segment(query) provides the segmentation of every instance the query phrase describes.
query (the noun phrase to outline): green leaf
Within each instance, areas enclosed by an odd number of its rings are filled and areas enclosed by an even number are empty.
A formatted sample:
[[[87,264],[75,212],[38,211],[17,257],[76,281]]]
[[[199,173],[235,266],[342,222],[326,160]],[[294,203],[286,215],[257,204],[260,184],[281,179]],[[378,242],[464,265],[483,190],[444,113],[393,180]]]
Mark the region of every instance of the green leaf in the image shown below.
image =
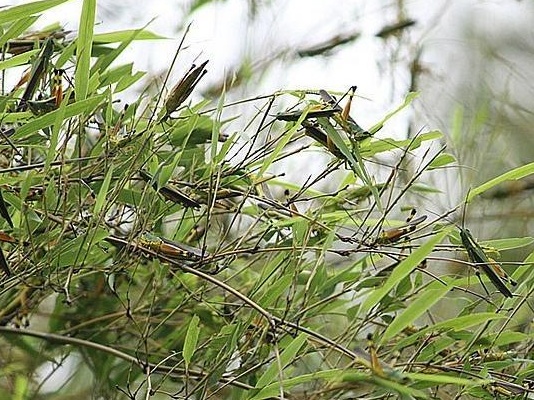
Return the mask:
[[[45,164],[45,171],[49,171],[50,166],[56,155],[57,144],[58,144],[61,126],[65,120],[65,111],[69,101],[63,101],[57,111],[56,116],[51,132],[49,147]],[[71,93],[71,88],[67,94],[66,98],[69,98]]]
[[[43,0],[31,3],[23,4],[18,6],[14,6],[0,11],[0,21],[5,24],[11,21],[19,20],[44,11],[54,7],[69,0]]]
[[[99,72],[105,74],[108,68],[119,56],[125,50],[129,47],[133,40],[134,40],[142,33],[144,28],[139,29],[130,31],[123,31],[128,33],[123,39],[118,47],[113,49],[109,49],[104,46],[93,46],[93,52],[95,52],[99,49],[106,51],[103,55],[98,55],[98,60],[91,69],[91,73]]]
[[[114,91],[114,93],[119,93],[127,89],[141,79],[146,75],[146,73],[141,71],[138,71],[131,75],[122,76],[120,80],[118,81]]]
[[[50,126],[55,123],[57,115],[61,110],[55,110],[33,120],[16,130],[15,134],[13,136],[13,140],[21,140],[33,133],[39,130]],[[70,118],[84,112],[89,113],[106,98],[103,94],[99,96],[92,97],[82,101],[67,105],[64,111],[64,118]]]
[[[381,338],[382,343],[386,342],[398,333],[411,324],[419,317],[426,312],[450,290],[452,286],[450,284],[445,286],[442,282],[434,281],[424,289],[424,291],[400,314],[396,316],[388,326]]]
[[[493,335],[489,339],[493,346],[497,347],[504,346],[508,346],[515,343],[523,343],[530,339],[530,335],[522,332],[517,332],[506,331]]]
[[[118,42],[129,41],[132,37],[136,38],[133,40],[155,40],[168,39],[167,37],[161,36],[150,31],[144,29],[142,30],[128,30],[116,31],[107,33],[95,34],[93,37],[93,43],[114,43]]]
[[[268,157],[264,159],[260,170],[257,175],[260,177],[264,174],[287,144],[292,138],[294,134],[300,127],[300,123],[304,120],[306,116],[306,112],[303,112],[296,123],[282,136],[280,140],[277,140],[277,144],[275,148]]]
[[[23,33],[27,29],[32,25],[33,25],[38,18],[37,16],[33,16],[29,17],[16,20],[13,24],[11,24],[7,30],[3,34],[0,38],[0,47],[3,47],[10,39],[15,38]]]
[[[275,397],[280,393],[280,386],[287,390],[297,385],[298,385],[310,382],[316,382],[321,379],[322,379],[334,382],[338,382],[343,374],[347,373],[347,370],[335,369],[333,370],[319,371],[314,373],[306,374],[284,380],[280,383],[276,382],[268,385],[263,388],[250,399],[253,400],[260,400]],[[361,374],[363,376],[368,377],[368,375]]]
[[[530,175],[534,173],[534,162],[533,162],[526,165],[516,168],[486,182],[470,191],[465,202],[469,203],[473,198],[502,183],[511,180],[518,180]]]
[[[381,121],[376,124],[370,129],[369,128],[369,132],[374,133],[383,127],[384,124],[392,117],[411,104],[413,100],[419,96],[419,92],[409,92],[406,96],[404,101],[398,108],[387,114],[386,115]]]
[[[189,324],[184,343],[183,352],[183,357],[187,368],[188,368],[193,355],[196,350],[197,345],[200,332],[199,322],[200,318],[196,315],[194,315],[191,320]]]
[[[455,376],[436,373],[422,374],[424,373],[408,373],[404,374],[412,380],[418,382],[423,382],[445,384],[451,384],[461,386],[475,386],[489,384],[488,380],[478,379],[476,380],[472,380]]]
[[[375,290],[366,298],[361,308],[361,313],[366,313],[379,303],[398,283],[412,272],[425,258],[433,249],[440,242],[448,235],[452,228],[448,228],[440,232],[405,259],[395,268],[388,279],[381,288]]]
[[[99,87],[105,87],[109,85],[113,84],[119,81],[122,77],[131,75],[133,66],[133,63],[129,63],[118,66],[114,68],[109,68],[104,72],[100,76],[100,80]]]
[[[94,208],[94,212],[95,216],[99,214],[107,198],[109,188],[111,180],[113,174],[114,164],[111,164],[107,170],[105,178],[98,194],[96,200]]]
[[[260,305],[265,308],[271,306],[278,300],[280,295],[288,288],[294,278],[288,274],[278,279],[274,282],[265,287],[265,294],[261,298],[257,300]]]
[[[503,319],[508,317],[495,313],[477,313],[455,318],[454,318],[435,324],[423,329],[421,329],[407,338],[402,340],[396,344],[393,350],[399,350],[411,345],[417,341],[421,337],[423,337],[429,333],[443,331],[459,331],[470,328],[471,326],[475,326],[483,324],[494,319]]]
[[[299,351],[304,344],[307,340],[307,334],[301,333],[288,345],[280,355],[280,359],[278,363],[276,360],[272,362],[264,373],[259,379],[255,386],[257,388],[262,388],[267,385],[274,381],[280,375],[279,366],[283,369],[290,363],[292,362]]]
[[[76,55],[77,55],[75,75],[75,97],[78,102],[87,98],[89,84],[91,52],[93,39],[93,33],[96,11],[96,0],[83,0],[82,10],[80,18]]]
[[[479,244],[484,247],[496,249],[499,251],[509,250],[528,246],[534,243],[534,237],[523,237],[521,238],[510,238],[491,240],[481,241]]]
[[[338,131],[330,122],[327,118],[318,118],[319,123],[327,135],[332,141],[336,148],[339,149],[348,162],[357,177],[361,179],[366,185],[372,188],[372,185],[364,166],[357,159],[360,155],[357,148],[355,148],[354,153],[347,145],[347,144]]]
[[[385,379],[377,376],[373,376],[372,382],[379,387],[384,390],[398,394],[398,398],[404,400],[409,400],[417,398],[421,399],[428,398],[426,394],[420,390],[411,387],[403,382],[397,382],[389,379]]]
[[[427,170],[430,170],[437,169],[455,162],[457,161],[455,157],[452,155],[447,153],[443,153],[439,155],[429,164]]]
[[[401,147],[410,146],[409,150],[413,150],[420,147],[423,142],[436,140],[442,138],[443,134],[439,131],[435,130],[436,131],[430,131],[419,135],[412,139],[397,140],[391,139],[383,139],[371,141],[365,146],[362,145],[361,150],[362,157],[369,157],[388,151],[395,150]]]
[[[28,63],[30,59],[38,53],[41,51],[37,48],[36,50],[32,50],[12,57],[4,61],[0,61],[0,70],[8,69],[11,68]]]

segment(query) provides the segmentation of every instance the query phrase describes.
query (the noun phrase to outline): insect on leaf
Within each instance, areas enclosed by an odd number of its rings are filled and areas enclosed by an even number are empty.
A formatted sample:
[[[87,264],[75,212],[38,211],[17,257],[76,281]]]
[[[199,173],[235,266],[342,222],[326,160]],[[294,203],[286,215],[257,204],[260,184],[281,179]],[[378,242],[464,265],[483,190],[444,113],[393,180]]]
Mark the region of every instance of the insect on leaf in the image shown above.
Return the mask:
[[[193,65],[186,75],[176,84],[167,98],[164,104],[165,110],[165,114],[161,121],[165,121],[170,115],[173,112],[187,99],[194,89],[197,84],[207,71],[204,69],[209,60],[207,60],[198,66]]]

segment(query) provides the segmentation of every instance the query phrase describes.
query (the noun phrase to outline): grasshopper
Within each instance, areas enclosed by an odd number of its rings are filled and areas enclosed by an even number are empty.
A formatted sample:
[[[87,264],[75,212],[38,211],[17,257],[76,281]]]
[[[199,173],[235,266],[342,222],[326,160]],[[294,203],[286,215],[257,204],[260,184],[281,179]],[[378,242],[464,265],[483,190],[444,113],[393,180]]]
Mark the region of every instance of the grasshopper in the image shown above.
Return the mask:
[[[200,208],[201,204],[187,195],[181,191],[173,187],[167,185],[167,186],[158,187],[156,180],[150,174],[143,170],[139,170],[139,174],[144,181],[152,185],[153,188],[158,192],[166,199],[171,201],[175,203],[179,203],[185,206],[185,207]]]
[[[332,117],[353,140],[360,141],[371,136],[371,134],[358,125],[354,119],[349,114],[352,101],[357,86],[352,86],[349,91],[349,99],[344,109],[340,106],[338,101],[326,91],[321,89],[319,92],[322,100],[336,110]]]
[[[7,222],[12,229],[14,226],[7,208],[7,205],[3,198],[1,188],[0,191],[0,214]]]
[[[49,37],[44,43],[40,53],[39,54],[36,61],[31,70],[28,82],[16,110],[18,112],[25,111],[28,106],[28,102],[34,95],[39,82],[46,72],[48,65],[53,54],[54,48],[53,39]]]
[[[165,238],[162,238],[149,233],[144,233],[138,240],[138,244],[143,247],[147,248],[161,255],[169,258],[196,262],[210,256],[207,253],[199,249],[180,243],[171,241]]]
[[[381,244],[389,244],[397,242],[416,229],[418,225],[425,221],[427,218],[426,214],[415,219],[412,218],[415,216],[416,209],[412,209],[412,211],[410,215],[406,221],[406,224],[400,227],[384,230],[383,230],[379,236],[372,245]]]
[[[349,100],[344,108],[341,107],[336,99],[326,91],[322,89],[318,92],[323,103],[318,109],[315,107],[309,110],[301,124],[304,128],[307,135],[323,145],[335,156],[342,159],[347,159],[333,142],[328,133],[329,130],[335,129],[330,120],[331,117],[349,136],[353,141],[360,141],[372,135],[359,126],[356,122],[349,114],[352,101],[356,88],[354,85],[349,91]],[[297,121],[302,117],[303,111],[281,113],[276,115],[276,120],[289,121]]]
[[[337,100],[325,90],[322,89],[318,92],[324,104],[320,109],[313,108],[308,111],[303,122],[311,119],[324,118],[331,118],[343,128],[343,130],[356,140],[362,140],[372,135],[359,126],[356,122],[349,114],[352,101],[357,86],[352,86],[349,90],[349,99],[344,109],[342,108]],[[292,112],[280,113],[276,115],[276,120],[287,121],[297,121],[302,115],[304,111],[296,111]]]
[[[330,108],[331,109],[312,109],[307,112],[305,119],[309,119],[323,117],[329,117],[339,112],[337,111],[339,110]],[[302,115],[303,111],[297,110],[299,111],[280,113],[276,115],[276,119],[282,121],[297,121]]]
[[[193,65],[190,69],[173,88],[164,103],[165,113],[161,120],[162,123],[167,120],[172,112],[173,112],[187,99],[203,76],[208,72],[205,68],[209,60],[207,60],[198,66]]]
[[[459,227],[460,236],[462,243],[466,250],[470,260],[487,275],[489,279],[498,290],[505,296],[510,298],[514,297],[512,293],[506,285],[505,282],[509,283],[513,286],[518,284],[510,278],[496,261],[489,258],[485,253],[482,248],[473,237],[469,229]],[[480,275],[477,269],[477,275],[480,281]],[[485,287],[481,281],[482,285]]]

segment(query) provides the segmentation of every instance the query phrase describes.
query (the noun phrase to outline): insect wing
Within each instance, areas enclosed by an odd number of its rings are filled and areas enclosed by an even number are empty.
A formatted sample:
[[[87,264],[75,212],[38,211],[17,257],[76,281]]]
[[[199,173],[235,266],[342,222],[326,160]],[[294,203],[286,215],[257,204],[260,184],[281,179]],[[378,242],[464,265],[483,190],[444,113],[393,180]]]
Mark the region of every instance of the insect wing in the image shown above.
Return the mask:
[[[0,247],[0,269],[2,269],[7,276],[11,276],[11,272],[6,259],[3,253],[3,251]]]
[[[348,115],[349,107],[345,112],[341,107],[334,97],[324,90],[321,89],[319,92],[322,100],[328,104],[335,110],[338,112],[333,116],[337,123],[348,133],[353,136],[354,140],[359,141],[371,136],[373,136],[369,132],[360,127],[354,119]],[[351,87],[351,93],[354,88],[355,87]]]
[[[164,186],[159,189],[157,183],[150,174],[143,170],[139,170],[139,174],[143,180],[148,183],[158,192],[165,198],[175,203],[179,203],[185,206],[185,207],[200,208],[201,204],[196,201],[179,190],[175,188],[168,186]]]
[[[177,257],[178,257],[194,261],[197,261],[209,255],[201,250],[181,243],[171,241],[165,238],[161,238],[164,244],[172,248]]]
[[[491,258],[488,258],[490,262],[489,263],[490,266],[494,271],[500,278],[502,280],[505,282],[509,283],[510,285],[515,286],[517,285],[517,282],[512,279],[503,269],[500,264]]]
[[[44,74],[46,70],[48,64],[53,53],[54,47],[53,39],[49,38],[45,42],[41,51],[39,55],[36,63],[32,69],[30,77],[28,83],[17,108],[17,111],[24,111],[27,106],[27,101],[31,99],[37,88],[39,81]]]
[[[0,214],[8,223],[11,228],[14,226],[7,208],[7,206],[3,198],[1,190],[0,191]]]
[[[424,215],[411,221],[407,224],[403,226],[396,228],[389,229],[382,232],[380,236],[375,243],[379,244],[386,244],[395,242],[399,240],[406,235],[414,231],[418,227],[416,226],[420,224],[426,220],[428,216]]]
[[[320,91],[319,89],[319,94],[323,102],[324,102],[329,105],[332,109],[339,113],[343,111],[341,107],[337,101],[334,96],[330,95],[326,90],[321,89]]]
[[[466,249],[470,259],[485,273],[496,288],[505,296],[511,298],[514,296],[503,281],[491,266],[491,262],[482,249],[474,239],[468,229],[460,228],[460,236],[463,244]]]
[[[339,111],[335,109],[323,109],[321,110],[310,110],[306,115],[305,119],[325,117],[329,117],[333,115]],[[276,120],[287,121],[297,121],[302,115],[303,111],[297,111],[293,112],[280,113],[276,115]]]
[[[164,119],[165,119],[181,105],[189,96],[195,87],[206,72],[204,68],[208,62],[207,60],[197,67],[193,67],[173,88],[164,105],[166,112]]]

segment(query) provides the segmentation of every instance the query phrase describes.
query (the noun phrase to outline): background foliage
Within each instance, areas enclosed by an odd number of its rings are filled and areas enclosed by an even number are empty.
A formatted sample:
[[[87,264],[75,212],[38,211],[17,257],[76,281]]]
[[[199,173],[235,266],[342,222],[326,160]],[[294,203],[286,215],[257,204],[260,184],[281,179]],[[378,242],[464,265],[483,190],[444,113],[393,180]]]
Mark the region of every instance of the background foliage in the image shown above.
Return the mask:
[[[532,298],[531,237],[480,241],[485,253],[497,260],[514,248],[524,251],[503,266],[518,283],[513,298],[504,298],[484,276],[485,290],[474,275],[477,266],[468,257],[458,232],[485,200],[528,190],[533,164],[515,165],[478,183],[454,205],[421,221],[420,217],[436,203],[447,171],[460,169],[454,155],[443,146],[450,139],[434,128],[388,138],[388,129],[417,96],[411,91],[366,127],[373,137],[358,137],[338,113],[308,119],[323,105],[317,91],[287,90],[231,101],[226,90],[235,80],[205,90],[206,100],[194,101],[196,81],[204,79],[203,59],[177,82],[165,82],[169,93],[149,87],[126,106],[117,100],[145,75],[115,60],[135,41],[160,38],[144,28],[94,35],[95,2],[84,1],[79,32],[71,38],[58,25],[39,33],[28,34],[39,13],[63,1],[34,2],[1,10],[3,58],[0,63],[3,73],[24,77],[22,66],[29,66],[27,77],[12,87],[5,87],[1,99],[1,243],[3,275],[1,292],[2,376],[0,383],[13,398],[255,398],[346,398],[395,396],[401,398],[522,398],[532,394]],[[355,37],[347,36],[307,51],[316,57]],[[479,133],[489,115],[481,111],[469,128]],[[465,131],[465,114],[458,110],[455,129]],[[382,35],[399,35],[411,25],[406,24]],[[53,37],[52,55],[44,56],[48,37]],[[43,65],[31,94],[32,73]],[[275,117],[287,111],[290,122]],[[64,70],[59,90],[57,69]],[[304,155],[309,164],[295,167]]]

